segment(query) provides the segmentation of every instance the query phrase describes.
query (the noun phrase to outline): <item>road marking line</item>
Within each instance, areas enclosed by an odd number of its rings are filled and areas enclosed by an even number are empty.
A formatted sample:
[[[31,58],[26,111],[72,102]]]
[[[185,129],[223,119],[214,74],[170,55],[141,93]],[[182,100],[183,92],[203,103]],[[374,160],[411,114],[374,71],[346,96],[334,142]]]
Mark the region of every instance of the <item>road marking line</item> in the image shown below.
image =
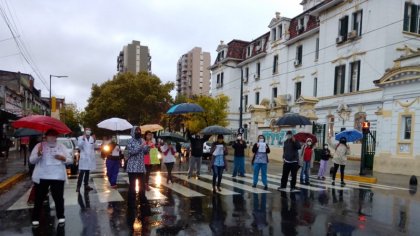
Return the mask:
[[[159,184],[178,193],[184,196],[185,197],[204,197],[205,195],[190,189],[182,185],[175,183],[171,184],[167,184],[163,182],[162,182]],[[155,181],[155,178],[151,176],[152,181]]]
[[[227,180],[222,180],[222,182],[220,183],[227,185],[237,188],[247,191],[255,193],[272,193],[269,191],[263,190],[258,188],[254,188],[248,185],[242,184],[235,182]],[[211,180],[213,179],[213,176],[208,175],[204,174],[203,174],[199,176],[201,177],[199,178],[203,178]]]
[[[103,203],[107,202],[124,201],[118,190],[110,188],[109,183],[108,181],[103,178],[93,178],[93,180],[98,197],[100,202]]]
[[[190,183],[198,186],[202,188],[206,189],[210,191],[213,191],[213,185],[204,181],[198,180],[200,179],[192,178],[188,179],[188,177],[184,175],[173,175],[176,177],[182,180],[186,181]],[[240,193],[238,193],[224,188],[220,188],[223,190],[219,192],[216,192],[222,195],[235,195]]]
[[[168,198],[160,192],[158,188],[154,188],[149,186],[151,190],[150,191],[146,191],[146,198],[149,200],[162,200]],[[127,177],[122,178],[128,183],[129,183],[129,178]]]
[[[296,183],[296,187],[302,188],[314,191],[321,191],[325,190],[325,189],[313,186],[303,185],[298,184],[300,183]],[[267,177],[267,180],[269,181],[276,182],[280,180],[278,180],[273,178]],[[272,186],[273,186],[272,188],[277,190],[280,186],[281,185],[271,185]],[[244,174],[248,177],[254,178],[253,177],[253,175],[249,174]],[[249,180],[251,181],[245,181],[248,182],[253,183],[253,180]],[[288,187],[290,187],[290,181],[288,181]],[[268,186],[270,189],[270,183]],[[237,179],[240,180],[242,179]],[[281,191],[283,191],[282,189]]]

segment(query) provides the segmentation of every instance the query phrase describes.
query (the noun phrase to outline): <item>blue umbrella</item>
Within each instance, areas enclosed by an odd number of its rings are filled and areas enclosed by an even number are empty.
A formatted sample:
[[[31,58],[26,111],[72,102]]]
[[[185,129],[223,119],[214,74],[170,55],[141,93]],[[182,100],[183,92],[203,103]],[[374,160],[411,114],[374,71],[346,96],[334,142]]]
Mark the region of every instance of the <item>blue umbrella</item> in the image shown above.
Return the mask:
[[[205,135],[214,135],[218,134],[227,135],[232,134],[232,131],[224,127],[216,125],[212,125],[214,126],[209,126],[203,129],[200,133],[201,133]]]
[[[353,142],[359,140],[363,138],[363,134],[359,131],[354,129],[350,130],[345,130],[337,134],[336,134],[335,138],[336,140],[340,140],[342,138],[346,138],[347,142]]]
[[[198,104],[190,103],[183,103],[172,106],[167,112],[167,114],[181,114],[197,112],[204,112],[204,109],[200,106]]]

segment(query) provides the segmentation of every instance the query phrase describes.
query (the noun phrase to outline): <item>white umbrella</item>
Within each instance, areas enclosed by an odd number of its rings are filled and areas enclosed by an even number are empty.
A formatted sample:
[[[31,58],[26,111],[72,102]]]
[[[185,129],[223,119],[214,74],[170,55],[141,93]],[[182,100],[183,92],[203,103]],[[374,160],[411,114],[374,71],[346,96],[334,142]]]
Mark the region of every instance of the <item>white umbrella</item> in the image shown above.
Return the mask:
[[[104,120],[97,124],[98,127],[101,128],[110,130],[115,131],[120,131],[130,129],[133,127],[127,120],[119,118],[113,117],[115,118],[111,118]]]

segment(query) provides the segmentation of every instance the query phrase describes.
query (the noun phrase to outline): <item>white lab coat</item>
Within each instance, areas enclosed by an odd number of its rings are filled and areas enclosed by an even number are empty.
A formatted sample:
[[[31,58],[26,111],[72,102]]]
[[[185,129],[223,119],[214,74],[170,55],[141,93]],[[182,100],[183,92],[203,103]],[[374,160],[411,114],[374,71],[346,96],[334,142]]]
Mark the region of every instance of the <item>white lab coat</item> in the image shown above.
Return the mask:
[[[88,140],[87,138],[84,139],[81,135],[78,139],[78,146],[80,150],[79,169],[80,170],[95,170],[96,168],[96,160],[94,147],[95,143],[94,137],[90,136]]]

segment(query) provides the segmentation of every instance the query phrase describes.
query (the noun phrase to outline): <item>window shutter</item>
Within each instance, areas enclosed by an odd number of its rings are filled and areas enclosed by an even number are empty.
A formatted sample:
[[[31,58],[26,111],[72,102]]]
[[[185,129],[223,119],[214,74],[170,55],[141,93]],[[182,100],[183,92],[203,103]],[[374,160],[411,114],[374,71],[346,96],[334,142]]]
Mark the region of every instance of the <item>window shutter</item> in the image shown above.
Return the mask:
[[[361,61],[358,61],[356,62],[358,71],[357,72],[357,82],[356,91],[359,91],[360,81],[360,75],[361,65]]]
[[[404,11],[404,15],[403,30],[405,31],[409,31],[408,27],[409,23],[408,8],[409,10],[409,3],[405,2]]]
[[[347,40],[348,26],[348,16],[345,16],[342,21],[341,34],[343,36],[344,40]]]
[[[413,4],[411,6],[411,13],[410,28],[409,32],[417,33],[418,31],[418,15],[419,11],[418,10],[418,6]]]
[[[336,68],[335,66],[335,71],[334,86],[334,93],[332,94],[337,95],[337,90],[338,74],[339,66],[337,66]]]
[[[340,87],[341,85],[340,92],[342,94],[344,93],[345,83],[345,65],[342,65],[341,68],[341,82]]]
[[[363,15],[363,10],[361,10],[360,13],[360,20],[359,25],[360,23],[359,28],[358,36],[361,36],[362,34],[362,29]]]

